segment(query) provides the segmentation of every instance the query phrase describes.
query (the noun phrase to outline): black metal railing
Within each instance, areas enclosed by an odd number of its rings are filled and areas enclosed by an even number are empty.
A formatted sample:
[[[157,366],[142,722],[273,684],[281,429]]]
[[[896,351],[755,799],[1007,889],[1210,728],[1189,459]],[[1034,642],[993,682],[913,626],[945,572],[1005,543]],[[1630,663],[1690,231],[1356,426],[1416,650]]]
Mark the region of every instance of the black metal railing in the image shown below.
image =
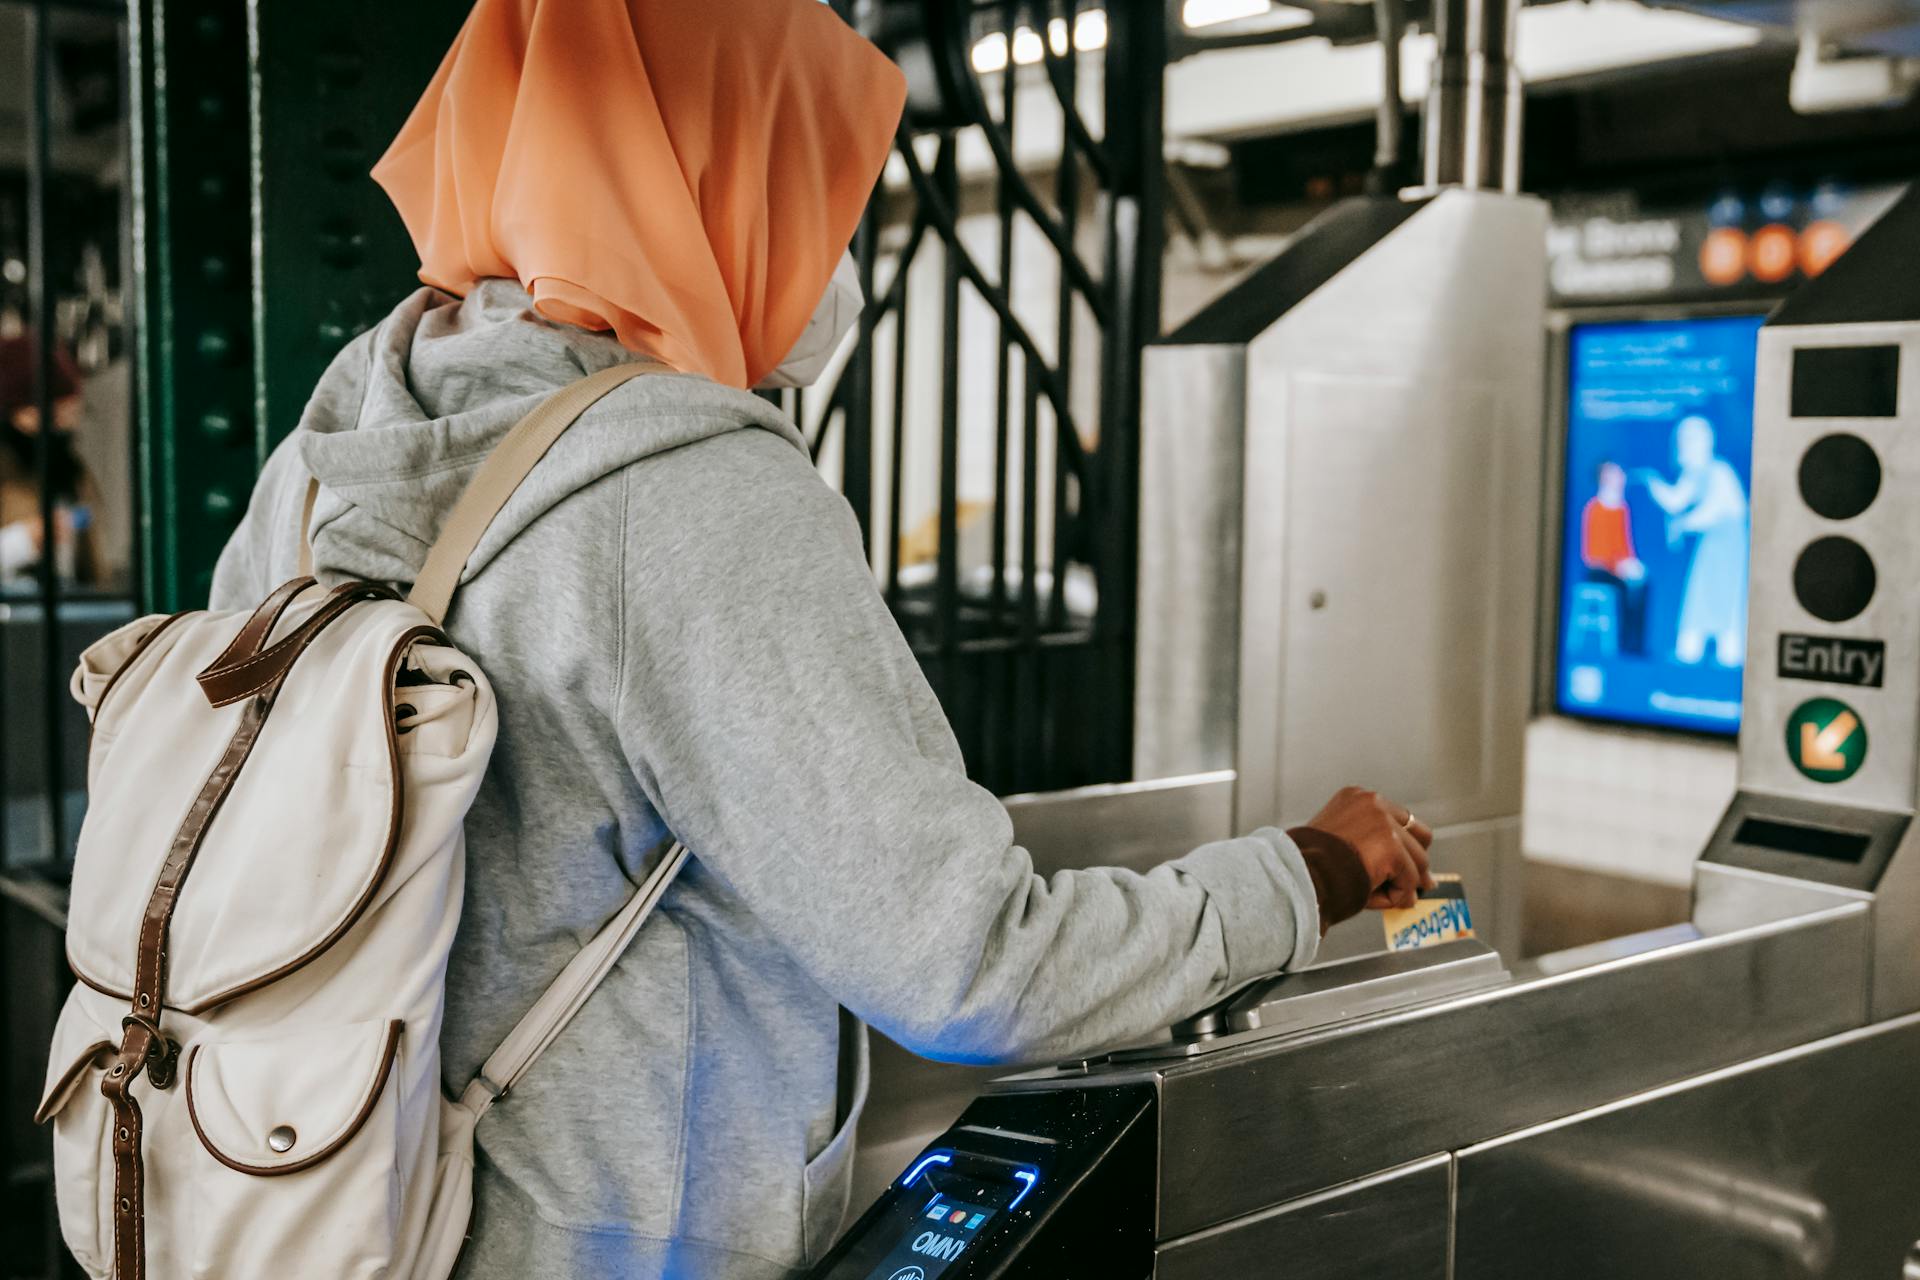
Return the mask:
[[[64,693],[79,648],[131,616],[130,409],[123,395],[105,406],[89,399],[103,387],[124,387],[126,343],[120,269],[126,232],[123,140],[124,22],[117,8],[68,0],[0,1],[0,56],[17,68],[26,110],[0,124],[0,273],[0,534],[8,548],[0,566],[0,753],[6,816],[0,823],[0,867],[68,856],[84,785],[85,718]]]
[[[44,1068],[45,1035],[69,980],[62,956],[62,885],[84,803],[87,718],[66,692],[80,649],[133,616],[131,411],[123,270],[129,226],[125,186],[125,5],[70,0],[0,0],[0,413],[0,811],[0,1095],[9,1105],[0,1120],[0,1239],[0,1277],[75,1275],[53,1222],[49,1140],[27,1120]]]
[[[1002,795],[1130,777],[1139,356],[1159,327],[1161,87],[1167,36],[1164,5],[1118,4],[1109,11],[1065,0],[889,0],[852,5],[849,17],[909,69],[912,88],[894,157],[854,246],[869,302],[854,350],[835,381],[788,405],[809,428],[817,459],[833,461],[885,594],[954,725],[973,776]],[[962,370],[969,311],[994,353],[992,383],[967,381]],[[908,392],[928,379],[938,383],[937,413],[917,414]],[[963,487],[963,453],[988,457],[988,480]]]

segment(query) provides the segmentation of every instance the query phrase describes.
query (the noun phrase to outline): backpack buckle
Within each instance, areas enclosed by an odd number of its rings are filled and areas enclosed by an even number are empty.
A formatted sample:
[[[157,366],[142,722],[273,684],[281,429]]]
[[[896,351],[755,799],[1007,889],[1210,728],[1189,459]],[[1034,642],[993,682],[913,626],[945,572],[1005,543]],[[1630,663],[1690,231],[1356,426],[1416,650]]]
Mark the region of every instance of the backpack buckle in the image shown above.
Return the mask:
[[[143,1065],[148,1079],[154,1088],[164,1090],[170,1087],[175,1080],[181,1045],[162,1032],[156,1021],[139,1014],[130,1014],[122,1019],[123,1031],[136,1024],[147,1031],[151,1039]]]

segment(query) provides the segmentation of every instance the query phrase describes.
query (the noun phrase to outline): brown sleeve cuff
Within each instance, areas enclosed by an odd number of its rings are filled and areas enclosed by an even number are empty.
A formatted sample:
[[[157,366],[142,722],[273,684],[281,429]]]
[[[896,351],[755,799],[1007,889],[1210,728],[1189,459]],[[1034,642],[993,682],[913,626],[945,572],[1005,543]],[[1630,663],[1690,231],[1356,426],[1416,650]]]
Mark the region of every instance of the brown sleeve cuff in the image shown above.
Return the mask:
[[[1303,826],[1290,829],[1287,834],[1297,846],[1305,862],[1316,891],[1323,934],[1329,928],[1358,914],[1364,907],[1371,890],[1365,866],[1356,850],[1343,838],[1318,828]]]

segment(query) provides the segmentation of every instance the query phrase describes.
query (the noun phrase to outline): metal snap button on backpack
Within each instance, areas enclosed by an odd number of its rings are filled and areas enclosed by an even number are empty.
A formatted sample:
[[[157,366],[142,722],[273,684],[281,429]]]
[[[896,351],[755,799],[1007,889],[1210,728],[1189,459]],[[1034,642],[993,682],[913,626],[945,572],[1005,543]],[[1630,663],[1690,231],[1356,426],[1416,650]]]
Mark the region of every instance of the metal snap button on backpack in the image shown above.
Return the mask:
[[[271,1150],[277,1153],[284,1153],[290,1150],[296,1141],[296,1132],[291,1126],[281,1125],[272,1129],[267,1136],[267,1143]]]

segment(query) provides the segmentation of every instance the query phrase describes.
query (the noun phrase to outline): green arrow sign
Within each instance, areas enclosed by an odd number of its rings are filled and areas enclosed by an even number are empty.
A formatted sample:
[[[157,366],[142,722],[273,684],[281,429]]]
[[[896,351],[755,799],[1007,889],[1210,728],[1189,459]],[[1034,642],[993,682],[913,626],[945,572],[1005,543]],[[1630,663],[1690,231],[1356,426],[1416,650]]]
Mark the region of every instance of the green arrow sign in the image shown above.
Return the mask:
[[[1868,746],[1867,730],[1859,715],[1845,703],[1833,698],[1816,698],[1801,704],[1788,719],[1786,733],[1786,752],[1796,768],[1807,778],[1820,783],[1838,783],[1852,777],[1864,763]]]

